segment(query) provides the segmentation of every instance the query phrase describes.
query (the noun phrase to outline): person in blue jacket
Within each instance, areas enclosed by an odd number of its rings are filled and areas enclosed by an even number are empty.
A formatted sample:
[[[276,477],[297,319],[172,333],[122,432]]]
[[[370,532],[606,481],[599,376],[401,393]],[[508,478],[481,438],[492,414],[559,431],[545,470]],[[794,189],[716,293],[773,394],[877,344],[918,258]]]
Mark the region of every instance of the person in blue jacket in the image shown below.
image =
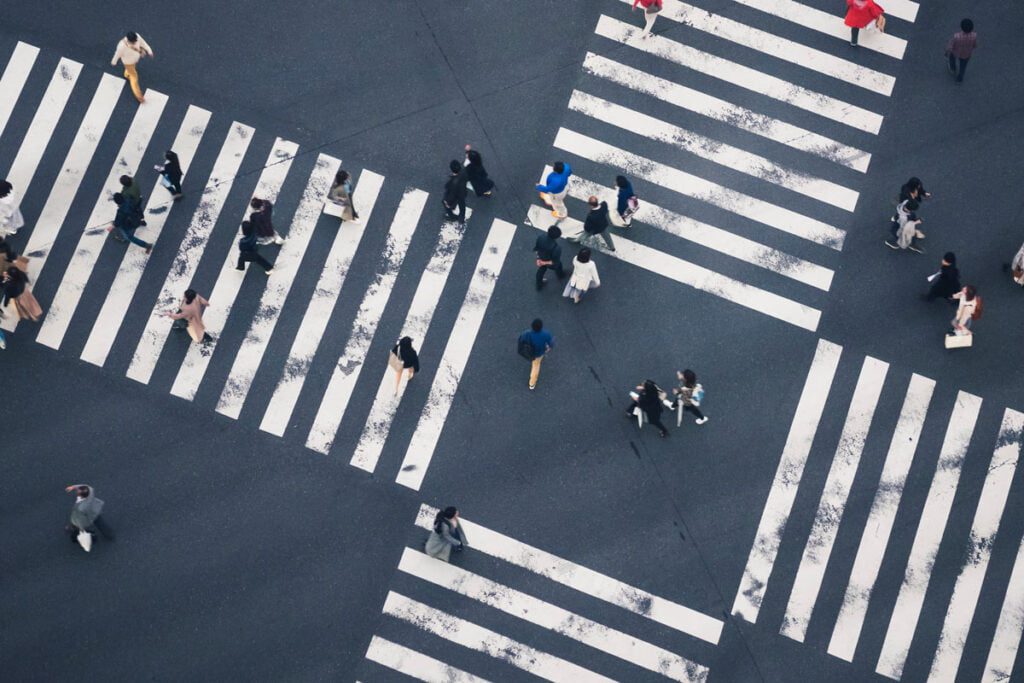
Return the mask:
[[[630,227],[633,213],[634,213],[638,204],[636,201],[630,202],[635,196],[633,188],[629,180],[624,175],[617,175],[615,182],[617,190],[617,212],[619,220],[615,222],[622,227]]]
[[[572,173],[570,165],[561,161],[553,163],[553,171],[547,175],[546,184],[538,184],[535,189],[541,193],[541,197],[552,209],[552,215],[559,219],[565,219],[568,215],[564,201],[567,191],[568,180]]]

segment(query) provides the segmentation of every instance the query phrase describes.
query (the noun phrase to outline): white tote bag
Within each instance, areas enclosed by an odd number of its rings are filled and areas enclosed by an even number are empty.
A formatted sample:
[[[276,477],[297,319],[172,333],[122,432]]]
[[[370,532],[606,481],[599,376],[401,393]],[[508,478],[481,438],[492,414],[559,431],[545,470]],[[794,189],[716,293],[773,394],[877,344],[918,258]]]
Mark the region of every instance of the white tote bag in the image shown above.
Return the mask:
[[[82,530],[77,534],[77,540],[81,547],[87,552],[91,552],[92,542],[92,534],[86,531]]]

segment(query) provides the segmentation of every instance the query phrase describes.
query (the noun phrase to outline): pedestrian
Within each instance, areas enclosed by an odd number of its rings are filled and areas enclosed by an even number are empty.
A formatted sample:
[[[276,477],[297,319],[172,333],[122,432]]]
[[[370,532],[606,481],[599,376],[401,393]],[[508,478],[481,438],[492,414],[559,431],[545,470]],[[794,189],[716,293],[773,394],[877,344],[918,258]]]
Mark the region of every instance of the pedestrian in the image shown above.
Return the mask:
[[[709,418],[705,416],[699,408],[704,396],[704,390],[702,386],[697,380],[695,373],[689,368],[682,371],[677,371],[678,387],[671,389],[676,401],[673,404],[673,409],[678,409],[681,401],[683,412],[688,412],[694,415],[696,424],[701,425],[705,424]]]
[[[69,523],[65,528],[72,542],[79,542],[86,551],[90,550],[93,535],[100,534],[107,540],[114,540],[114,534],[103,518],[102,513],[104,501],[95,496],[92,486],[80,484],[67,486],[64,491],[77,495],[71,511]],[[79,534],[83,532],[89,536],[88,540],[79,540]]]
[[[529,384],[529,390],[534,390],[538,381],[541,363],[546,354],[554,347],[553,335],[544,329],[542,320],[538,318],[532,321],[530,328],[522,333],[518,338],[517,347],[519,354],[531,361],[531,370]]]
[[[411,337],[405,336],[400,339],[392,349],[389,355],[389,365],[396,371],[395,386],[395,395],[397,395],[400,387],[403,371],[408,370],[408,380],[411,380],[420,369],[418,355],[412,344],[413,341]]]
[[[609,251],[615,252],[614,242],[607,230],[610,224],[609,211],[607,202],[598,200],[597,196],[590,196],[588,200],[589,211],[584,223],[582,232],[566,239],[573,242],[581,242],[593,248],[600,248],[599,242],[604,244]]]
[[[591,259],[591,248],[582,247],[573,261],[573,272],[563,292],[563,297],[572,298],[575,304],[579,303],[582,295],[592,288],[600,287],[600,281],[596,265]]]
[[[256,236],[255,231],[250,221],[246,220],[241,223],[242,236],[238,242],[239,254],[236,267],[237,270],[245,270],[245,262],[254,262],[261,266],[264,270],[265,274],[269,275],[273,273],[273,265],[258,253],[258,240]]]
[[[121,193],[115,193],[112,198],[118,208],[112,226],[108,229],[117,241],[133,243],[144,248],[147,255],[151,253],[153,245],[136,237],[134,233],[137,228],[145,223],[142,219],[142,211],[139,205]]]
[[[122,187],[120,194],[141,206],[142,202],[141,197],[141,189],[139,185],[132,176],[127,175],[123,175],[118,179]]]
[[[548,268],[553,268],[559,280],[564,279],[566,274],[561,259],[561,246],[558,241],[562,234],[561,229],[557,226],[550,226],[546,232],[538,236],[535,243],[536,261],[537,268],[536,275],[536,289],[541,290],[545,283],[545,273]]]
[[[271,244],[281,245],[286,240],[273,228],[272,219],[273,204],[268,200],[253,197],[250,203],[251,213],[249,219],[256,233],[258,243],[263,246]]]
[[[431,532],[425,543],[425,551],[428,556],[448,562],[452,551],[461,552],[468,546],[467,539],[463,527],[460,522],[458,509],[454,507],[448,507],[437,513]]]
[[[153,167],[161,176],[160,182],[172,195],[173,200],[178,200],[183,196],[181,184],[183,174],[177,154],[169,149],[165,154],[165,161],[163,165],[157,165]]]
[[[632,186],[629,180],[625,176],[617,175],[615,181],[615,186],[617,190],[617,204],[615,214],[611,214],[613,224],[619,227],[631,227],[632,218],[639,207],[639,202],[635,194]]]
[[[0,274],[6,272],[8,268],[15,266],[19,263],[19,259],[18,255],[14,250],[10,243],[5,240],[3,236],[0,236]]]
[[[636,387],[635,391],[630,394],[632,400],[626,411],[626,416],[632,419],[638,416],[637,410],[642,411],[648,422],[659,429],[660,436],[663,438],[668,436],[668,432],[661,420],[661,415],[663,411],[663,403],[667,395],[652,380],[648,379]]]
[[[956,263],[956,255],[952,252],[946,252],[942,258],[940,270],[927,278],[932,283],[926,298],[927,302],[931,302],[938,298],[942,298],[951,304],[956,302],[951,298],[954,294],[962,289],[959,278],[959,273]]]
[[[463,166],[456,160],[452,160],[449,165],[450,175],[446,182],[443,198],[443,205],[445,209],[446,217],[450,220],[458,219],[460,223],[465,223],[467,188],[467,176]],[[456,215],[453,209],[459,208],[459,213]]]
[[[0,237],[5,237],[16,234],[25,222],[19,207],[20,200],[11,183],[5,179],[0,181]]]
[[[38,321],[43,312],[38,302],[32,293],[29,284],[29,276],[17,266],[11,266],[2,274],[2,301],[0,305],[4,310],[15,315],[21,320],[30,320],[34,322]]]
[[[486,170],[483,165],[482,158],[479,152],[473,149],[468,143],[465,147],[466,153],[466,163],[464,167],[468,182],[471,184],[477,197],[491,197],[495,186],[494,182],[489,178]]]
[[[632,8],[634,12],[638,6],[642,7],[645,19],[645,26],[641,34],[641,39],[646,39],[651,35],[651,31],[658,14],[661,10],[663,4],[662,0],[634,0]]]
[[[884,9],[872,0],[846,0],[847,12],[844,23],[851,28],[851,46],[857,46],[860,29],[864,29],[873,24],[879,31],[884,32],[885,22]]]
[[[359,216],[354,206],[353,191],[350,174],[345,170],[339,170],[336,175],[328,195],[328,200],[341,208],[341,220],[359,224]]]
[[[552,215],[559,219],[565,219],[568,215],[564,200],[568,190],[567,186],[569,178],[572,174],[571,166],[567,163],[560,161],[553,163],[553,170],[548,175],[545,183],[536,185],[536,189],[540,194],[542,200],[552,208]]]
[[[970,18],[964,18],[960,24],[960,30],[954,34],[948,43],[946,49],[949,71],[956,76],[955,82],[959,83],[963,82],[964,74],[969,60],[977,46],[977,40],[973,22]]]
[[[1024,246],[1023,244],[1015,255],[1011,263],[1004,266],[1004,271],[1010,271],[1014,282],[1019,285],[1024,286]]]
[[[932,197],[931,193],[926,191],[921,180],[917,177],[911,177],[908,181],[901,186],[898,202],[902,202],[910,199],[914,199],[921,203],[926,199]]]
[[[922,255],[925,251],[917,244],[917,240],[922,239],[926,236],[917,227],[923,222],[915,212],[920,204],[914,199],[909,199],[900,203],[897,207],[897,213],[892,223],[890,231],[894,239],[884,241],[886,245],[893,249],[908,249]]]
[[[953,294],[952,298],[958,301],[958,307],[955,317],[950,323],[953,329],[953,334],[960,335],[972,334],[972,322],[980,318],[982,313],[982,304],[981,299],[977,294],[976,288],[972,285],[967,285],[958,292]]]
[[[188,333],[195,343],[207,343],[213,341],[213,337],[206,331],[203,319],[203,315],[210,302],[198,294],[195,290],[190,288],[185,291],[176,311],[166,311],[164,315],[175,320],[186,320]]]
[[[143,38],[134,31],[129,31],[118,44],[111,62],[111,66],[116,66],[119,59],[124,67],[124,77],[129,81],[133,94],[140,104],[145,102],[140,85],[136,66],[142,57],[147,56],[151,58],[155,56],[153,51]]]

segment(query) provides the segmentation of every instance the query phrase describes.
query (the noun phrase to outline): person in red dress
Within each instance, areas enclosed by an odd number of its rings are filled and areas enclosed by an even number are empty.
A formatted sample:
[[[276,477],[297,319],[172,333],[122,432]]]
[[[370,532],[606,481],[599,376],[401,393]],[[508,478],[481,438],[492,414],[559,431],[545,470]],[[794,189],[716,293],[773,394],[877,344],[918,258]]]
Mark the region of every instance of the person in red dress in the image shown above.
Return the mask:
[[[870,24],[874,22],[880,31],[884,26],[884,9],[872,0],[846,0],[847,12],[844,23],[851,28],[851,46],[858,46],[858,37],[860,29],[866,28]]]

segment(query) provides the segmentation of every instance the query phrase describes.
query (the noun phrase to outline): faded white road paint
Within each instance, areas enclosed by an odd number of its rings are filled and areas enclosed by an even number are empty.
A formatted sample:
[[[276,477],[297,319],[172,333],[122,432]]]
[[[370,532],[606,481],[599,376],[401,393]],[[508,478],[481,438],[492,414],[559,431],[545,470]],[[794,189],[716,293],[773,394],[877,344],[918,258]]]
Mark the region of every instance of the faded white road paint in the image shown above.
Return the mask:
[[[1000,611],[999,617],[982,678],[982,683],[1004,683],[1010,680],[1013,673],[1018,650],[1024,630],[1024,539],[1022,539],[1016,556],[1004,599]]]
[[[14,50],[0,79],[0,136],[3,133],[39,53],[39,48],[19,41],[16,45]]]
[[[440,681],[447,683],[488,683],[487,680],[476,676],[423,654],[375,635],[372,638],[366,654],[366,658],[409,677],[429,683]]]

